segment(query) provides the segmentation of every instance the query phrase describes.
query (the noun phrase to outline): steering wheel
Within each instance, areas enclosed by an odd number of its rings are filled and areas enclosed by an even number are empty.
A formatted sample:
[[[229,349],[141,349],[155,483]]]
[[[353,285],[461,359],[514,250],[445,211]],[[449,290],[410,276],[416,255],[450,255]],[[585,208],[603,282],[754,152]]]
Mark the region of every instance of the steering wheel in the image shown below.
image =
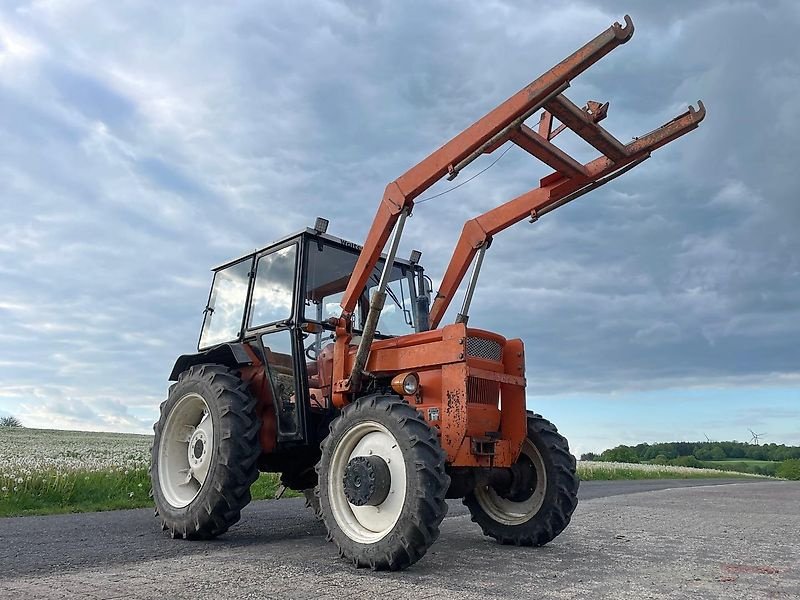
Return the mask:
[[[305,355],[308,359],[312,361],[316,361],[318,357],[318,350],[316,347],[316,339],[309,344],[309,345],[305,347]]]

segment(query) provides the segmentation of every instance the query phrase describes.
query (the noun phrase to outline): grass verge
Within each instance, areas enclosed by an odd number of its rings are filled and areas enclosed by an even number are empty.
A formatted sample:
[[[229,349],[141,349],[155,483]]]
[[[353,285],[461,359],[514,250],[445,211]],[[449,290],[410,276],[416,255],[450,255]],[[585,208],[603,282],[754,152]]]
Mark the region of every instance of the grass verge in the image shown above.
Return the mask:
[[[13,481],[13,486],[6,485],[0,488],[0,517],[5,517],[101,511],[139,508],[153,506],[152,500],[149,496],[150,486],[149,474],[145,468],[129,471],[89,472],[74,471],[65,473],[53,472],[40,473]],[[273,499],[280,484],[278,475],[263,473],[250,489],[253,500]],[[290,490],[286,490],[285,496],[297,496]]]

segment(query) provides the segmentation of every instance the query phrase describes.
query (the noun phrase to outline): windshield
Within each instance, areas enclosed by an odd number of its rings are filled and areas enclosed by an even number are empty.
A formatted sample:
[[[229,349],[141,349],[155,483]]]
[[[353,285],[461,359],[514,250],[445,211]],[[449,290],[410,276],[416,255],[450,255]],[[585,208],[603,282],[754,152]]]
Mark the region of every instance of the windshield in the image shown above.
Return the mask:
[[[238,338],[241,332],[252,263],[252,256],[220,270],[215,273],[208,304],[205,314],[199,345],[201,350],[217,344],[234,340]]]
[[[355,267],[359,254],[359,250],[339,247],[323,241],[313,240],[308,243],[308,266],[305,289],[305,319],[322,323],[331,317],[338,317],[341,312],[340,303],[350,277]],[[390,274],[386,302],[379,321],[377,334],[387,336],[404,335],[415,331],[413,316],[414,294],[413,269],[396,263]],[[377,287],[384,262],[381,260],[371,275],[367,291],[359,300],[356,312],[354,329],[361,330],[368,308],[368,295]]]

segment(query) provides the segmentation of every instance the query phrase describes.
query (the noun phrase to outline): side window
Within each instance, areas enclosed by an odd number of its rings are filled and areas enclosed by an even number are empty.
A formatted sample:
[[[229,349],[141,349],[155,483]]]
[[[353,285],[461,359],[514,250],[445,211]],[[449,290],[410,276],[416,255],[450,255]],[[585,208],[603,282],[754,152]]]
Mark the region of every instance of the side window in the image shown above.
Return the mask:
[[[250,328],[288,319],[292,317],[293,297],[297,251],[297,245],[294,244],[260,257],[257,262],[250,320]]]
[[[207,307],[199,344],[201,350],[221,343],[237,339],[241,332],[252,260],[248,258],[215,273],[210,299]]]
[[[383,310],[380,315],[377,330],[380,334],[395,336],[410,334],[415,332],[413,317],[413,303],[410,291],[411,280],[409,276],[401,274],[400,269],[394,269],[397,278],[389,282],[386,289],[387,295]],[[369,287],[368,294],[370,298],[376,286]]]

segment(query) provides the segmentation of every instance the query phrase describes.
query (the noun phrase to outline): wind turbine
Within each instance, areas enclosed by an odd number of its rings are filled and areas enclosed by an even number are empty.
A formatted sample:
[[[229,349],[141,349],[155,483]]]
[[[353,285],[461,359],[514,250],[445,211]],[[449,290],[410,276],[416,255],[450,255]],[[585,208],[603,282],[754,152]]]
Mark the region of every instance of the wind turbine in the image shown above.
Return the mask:
[[[755,445],[759,445],[759,438],[764,436],[767,434],[763,433],[756,433],[751,429],[748,428],[748,430],[751,434],[752,435],[751,442],[755,444]]]

